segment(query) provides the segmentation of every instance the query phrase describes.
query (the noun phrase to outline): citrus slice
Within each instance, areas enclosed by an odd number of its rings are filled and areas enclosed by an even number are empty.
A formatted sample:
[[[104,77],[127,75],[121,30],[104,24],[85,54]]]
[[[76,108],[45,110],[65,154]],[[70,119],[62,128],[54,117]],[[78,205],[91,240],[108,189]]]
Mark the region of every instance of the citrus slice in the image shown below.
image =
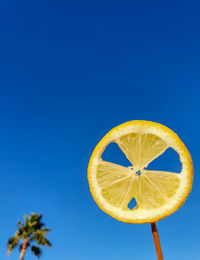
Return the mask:
[[[121,221],[129,223],[148,223],[155,222],[175,212],[184,202],[192,188],[193,174],[193,166],[191,157],[186,147],[177,135],[170,129],[160,124],[148,121],[132,121],[119,125],[106,134],[96,147],[91,157],[88,168],[88,179],[91,192],[95,201],[104,212]],[[152,161],[165,152],[169,148],[174,149],[178,154],[182,165],[181,173],[153,170],[148,170],[147,167]],[[102,160],[102,154],[107,146],[113,142],[117,144],[130,162],[132,166],[128,167],[121,166],[117,164]],[[134,198],[137,204],[133,209],[129,209],[128,204]]]

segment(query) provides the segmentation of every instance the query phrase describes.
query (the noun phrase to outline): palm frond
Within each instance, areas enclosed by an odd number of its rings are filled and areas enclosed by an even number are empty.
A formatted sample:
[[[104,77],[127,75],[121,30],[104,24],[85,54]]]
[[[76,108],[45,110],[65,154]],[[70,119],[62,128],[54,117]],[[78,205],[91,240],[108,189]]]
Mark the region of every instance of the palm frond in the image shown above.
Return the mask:
[[[27,215],[24,215],[24,226],[27,226],[28,224],[28,222],[29,220]]]
[[[52,231],[48,228],[42,228],[44,229],[39,229],[35,231],[34,230],[33,237],[36,238],[41,237],[45,237],[49,231]]]
[[[46,233],[51,231],[51,229],[49,228],[44,228],[40,230],[44,232]]]
[[[50,230],[49,228],[42,228],[44,229],[39,229],[34,232],[33,235],[30,240],[32,241],[36,241],[38,245],[43,245],[49,247],[51,247],[52,246],[49,240],[45,237]]]
[[[17,222],[17,227],[21,227],[22,226],[22,222],[20,221]]]
[[[39,258],[41,256],[42,252],[42,250],[37,246],[31,246],[31,250],[34,255]]]
[[[31,227],[34,231],[42,228],[45,224],[41,222],[42,216],[42,214],[31,213],[29,220],[29,226],[31,226]]]
[[[19,242],[19,238],[15,237],[12,237],[8,240],[7,245],[7,254],[9,255],[14,248],[17,247],[17,246]]]
[[[21,238],[19,239],[24,239],[28,237],[28,233],[26,228],[22,225],[23,226],[20,226],[18,230],[15,232],[15,236]]]
[[[52,245],[50,241],[46,238],[45,237],[41,237],[37,240],[37,244],[40,245],[47,246],[48,247],[52,247]]]

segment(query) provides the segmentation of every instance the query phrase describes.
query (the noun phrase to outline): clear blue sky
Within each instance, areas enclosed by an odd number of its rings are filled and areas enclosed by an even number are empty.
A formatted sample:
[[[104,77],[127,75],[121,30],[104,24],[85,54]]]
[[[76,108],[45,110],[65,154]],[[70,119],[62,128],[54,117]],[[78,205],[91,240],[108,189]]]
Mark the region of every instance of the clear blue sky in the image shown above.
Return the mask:
[[[130,225],[118,222],[101,211],[91,197],[86,177],[89,158],[97,142],[113,127],[128,120],[141,119],[156,121],[168,126],[179,134],[191,153],[194,163],[195,174],[193,190],[183,207],[176,213],[158,223],[164,254],[167,260],[179,259],[184,260],[200,258],[200,225],[199,220],[200,208],[199,204],[200,192],[199,186],[200,156],[200,29],[200,1],[109,1],[70,1],[58,0],[12,1],[2,0],[0,4],[0,138],[0,203],[1,207],[0,230],[0,260],[6,260],[6,243],[9,236],[14,234],[16,222],[26,213],[35,212],[44,214],[44,220],[52,230],[49,238],[54,245],[52,249],[45,249],[43,259],[52,260],[87,260],[156,259],[149,225]],[[10,260],[19,259],[17,251],[11,255]],[[31,260],[35,258],[28,254],[26,259]]]

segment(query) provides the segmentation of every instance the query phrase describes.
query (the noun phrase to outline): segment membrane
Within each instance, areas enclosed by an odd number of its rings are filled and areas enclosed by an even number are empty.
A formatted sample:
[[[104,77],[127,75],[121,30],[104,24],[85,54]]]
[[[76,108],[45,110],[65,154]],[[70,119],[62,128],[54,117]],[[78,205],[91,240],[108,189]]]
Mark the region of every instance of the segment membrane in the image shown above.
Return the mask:
[[[151,134],[139,134],[133,133],[121,137],[115,141],[126,156],[127,158],[132,164],[136,169],[142,169],[145,167],[147,167],[150,162],[162,154],[169,147],[162,139],[155,135]]]

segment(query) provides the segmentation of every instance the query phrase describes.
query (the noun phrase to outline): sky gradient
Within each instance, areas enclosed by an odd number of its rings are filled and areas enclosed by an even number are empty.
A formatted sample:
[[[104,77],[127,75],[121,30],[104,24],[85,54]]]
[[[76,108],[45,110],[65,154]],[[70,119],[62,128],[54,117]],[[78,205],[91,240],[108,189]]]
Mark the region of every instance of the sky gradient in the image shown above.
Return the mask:
[[[199,222],[200,208],[199,203],[200,191],[199,187],[200,155],[200,72],[200,5],[199,1],[106,1],[68,1],[60,0],[10,1],[2,0],[0,4],[0,109],[0,200],[1,210],[0,233],[0,260],[6,260],[6,241],[15,232],[17,220],[22,218],[25,213],[35,212],[44,214],[44,220],[52,230],[49,238],[53,244],[53,248],[45,249],[42,259],[53,260],[87,260],[156,259],[154,247],[149,224],[139,225],[121,223],[102,212],[98,207],[90,194],[87,179],[87,166],[94,147],[103,136],[113,127],[129,120],[140,119],[155,121],[164,124],[176,132],[187,146],[193,158],[195,175],[192,192],[183,207],[174,214],[158,223],[158,227],[164,255],[168,259],[198,259],[200,252],[200,226]],[[167,167],[176,168],[175,156],[172,161],[169,155]],[[10,260],[18,259],[19,251],[11,253]],[[33,256],[28,253],[25,259],[34,260]],[[112,159],[120,160],[118,152]],[[166,162],[162,161],[159,165],[164,169]]]

